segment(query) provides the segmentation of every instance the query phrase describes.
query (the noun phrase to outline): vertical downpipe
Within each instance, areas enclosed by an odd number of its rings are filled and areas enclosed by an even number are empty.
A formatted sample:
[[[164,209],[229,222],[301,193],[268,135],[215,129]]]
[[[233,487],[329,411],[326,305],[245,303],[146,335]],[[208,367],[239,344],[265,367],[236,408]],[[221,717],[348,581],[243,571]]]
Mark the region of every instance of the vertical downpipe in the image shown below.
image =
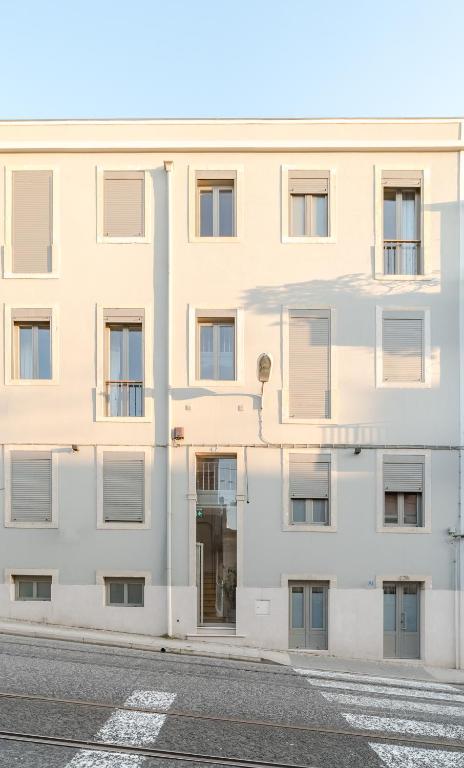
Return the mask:
[[[459,250],[459,289],[458,293],[459,309],[459,332],[458,336],[459,344],[460,378],[460,400],[459,437],[460,447],[464,442],[464,302],[464,209],[464,152],[460,150],[459,155]],[[463,452],[459,449],[459,494],[458,503],[459,507],[458,536],[455,545],[455,567],[456,571],[455,596],[455,618],[456,668],[460,670],[462,662],[462,651],[461,647],[462,641],[462,598],[461,594],[463,582],[463,576],[462,572],[463,560],[461,551],[464,532],[464,525],[462,505],[462,472]],[[462,142],[464,124],[460,122],[460,139]]]
[[[172,441],[171,437],[172,421],[171,413],[172,407],[171,389],[172,383],[172,271],[171,266],[172,252],[172,177],[173,161],[167,160],[163,162],[166,174],[167,186],[167,272],[166,280],[167,284],[166,298],[167,308],[166,357],[166,476],[166,615],[167,635],[171,638],[173,629],[172,612],[172,466]]]

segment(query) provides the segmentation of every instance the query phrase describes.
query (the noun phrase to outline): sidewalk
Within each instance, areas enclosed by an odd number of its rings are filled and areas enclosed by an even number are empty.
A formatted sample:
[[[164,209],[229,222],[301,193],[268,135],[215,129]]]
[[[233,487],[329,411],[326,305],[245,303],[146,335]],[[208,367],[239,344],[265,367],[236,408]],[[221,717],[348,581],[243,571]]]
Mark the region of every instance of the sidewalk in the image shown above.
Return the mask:
[[[90,645],[190,655],[257,663],[266,662],[284,666],[326,671],[329,675],[344,672],[366,675],[414,680],[435,681],[447,683],[464,684],[464,670],[460,670],[426,666],[418,662],[396,661],[369,661],[343,658],[306,652],[266,649],[243,645],[234,645],[216,640],[198,639],[192,641],[94,629],[78,628],[9,619],[0,621],[0,635],[78,642]]]

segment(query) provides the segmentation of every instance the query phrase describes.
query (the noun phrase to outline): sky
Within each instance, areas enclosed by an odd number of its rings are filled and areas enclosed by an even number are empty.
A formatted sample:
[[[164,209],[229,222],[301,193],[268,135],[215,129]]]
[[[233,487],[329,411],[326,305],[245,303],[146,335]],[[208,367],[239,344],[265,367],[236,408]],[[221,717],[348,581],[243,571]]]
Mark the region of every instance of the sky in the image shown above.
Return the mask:
[[[42,118],[189,117],[371,117],[456,116],[464,114],[464,0],[184,0],[0,0],[0,119]]]

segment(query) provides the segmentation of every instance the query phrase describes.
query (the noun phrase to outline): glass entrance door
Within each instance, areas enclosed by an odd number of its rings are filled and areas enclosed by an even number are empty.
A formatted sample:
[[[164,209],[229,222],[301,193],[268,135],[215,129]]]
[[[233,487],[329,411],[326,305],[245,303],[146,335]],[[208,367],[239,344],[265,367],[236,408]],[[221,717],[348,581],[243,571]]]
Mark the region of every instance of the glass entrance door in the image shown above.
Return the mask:
[[[420,583],[396,583],[384,583],[384,657],[389,658],[420,658]]]
[[[328,623],[327,619],[328,599],[328,584],[324,582],[295,582],[289,584],[290,602],[289,611],[290,615],[289,648],[305,648],[325,651],[328,647]]]
[[[235,624],[236,607],[237,559],[237,513],[236,490],[236,456],[197,456],[196,491],[197,497],[196,524],[198,609],[198,625],[216,625]]]

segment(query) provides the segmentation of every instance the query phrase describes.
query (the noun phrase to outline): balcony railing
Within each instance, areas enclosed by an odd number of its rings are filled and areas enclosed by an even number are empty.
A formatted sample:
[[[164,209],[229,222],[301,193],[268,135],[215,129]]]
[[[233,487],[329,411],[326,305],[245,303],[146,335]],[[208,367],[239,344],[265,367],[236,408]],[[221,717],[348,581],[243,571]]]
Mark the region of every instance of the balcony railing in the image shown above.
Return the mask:
[[[421,274],[421,265],[420,240],[384,240],[384,273],[394,275],[416,275]]]
[[[106,382],[107,414],[114,417],[139,417],[143,416],[143,381],[132,381],[110,380]]]

